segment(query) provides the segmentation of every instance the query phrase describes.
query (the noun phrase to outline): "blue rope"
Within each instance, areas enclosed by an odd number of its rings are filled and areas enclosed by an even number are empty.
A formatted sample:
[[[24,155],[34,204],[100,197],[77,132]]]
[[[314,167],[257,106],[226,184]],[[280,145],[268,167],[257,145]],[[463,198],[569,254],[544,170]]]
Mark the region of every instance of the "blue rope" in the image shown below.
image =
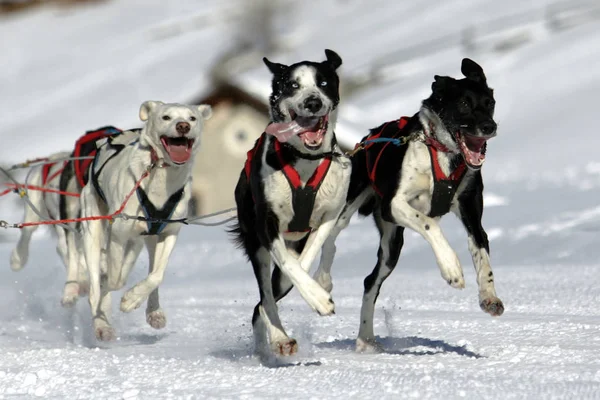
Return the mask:
[[[362,142],[361,141],[361,145],[366,145],[371,143],[386,142],[390,142],[396,146],[400,146],[404,144],[404,141],[400,139],[394,138],[375,138],[373,139],[369,139]]]

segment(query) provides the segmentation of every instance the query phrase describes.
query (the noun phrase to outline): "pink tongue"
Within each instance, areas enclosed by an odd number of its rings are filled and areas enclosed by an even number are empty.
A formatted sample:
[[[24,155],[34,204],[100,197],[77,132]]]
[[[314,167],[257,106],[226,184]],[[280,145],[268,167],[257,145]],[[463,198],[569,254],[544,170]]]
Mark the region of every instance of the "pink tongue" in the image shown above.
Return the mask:
[[[168,153],[172,161],[176,163],[185,163],[190,159],[191,155],[191,149],[185,144],[168,144],[166,147]]]
[[[285,142],[295,135],[304,132],[309,129],[299,125],[295,120],[290,122],[282,123],[271,123],[266,127],[265,132],[272,135],[276,137],[279,142]]]

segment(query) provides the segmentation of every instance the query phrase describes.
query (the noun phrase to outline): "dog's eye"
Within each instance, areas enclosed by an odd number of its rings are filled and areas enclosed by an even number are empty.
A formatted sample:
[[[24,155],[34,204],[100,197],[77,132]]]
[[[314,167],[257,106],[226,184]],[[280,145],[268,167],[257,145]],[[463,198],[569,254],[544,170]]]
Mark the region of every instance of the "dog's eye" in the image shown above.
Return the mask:
[[[471,109],[471,107],[469,103],[466,99],[463,99],[459,101],[458,105],[458,109],[460,113],[465,114],[469,113]]]
[[[489,109],[493,109],[495,105],[495,101],[493,99],[489,99],[489,98],[484,101],[484,106]]]
[[[191,116],[190,119],[190,121],[196,121],[196,117],[195,116]]]
[[[172,120],[171,119],[171,117],[167,115],[163,115],[165,116],[162,116],[162,119],[166,121]]]
[[[291,85],[292,88],[297,89],[299,88],[299,84],[296,82],[292,82]]]
[[[323,87],[327,86],[327,81],[321,81],[319,85]]]

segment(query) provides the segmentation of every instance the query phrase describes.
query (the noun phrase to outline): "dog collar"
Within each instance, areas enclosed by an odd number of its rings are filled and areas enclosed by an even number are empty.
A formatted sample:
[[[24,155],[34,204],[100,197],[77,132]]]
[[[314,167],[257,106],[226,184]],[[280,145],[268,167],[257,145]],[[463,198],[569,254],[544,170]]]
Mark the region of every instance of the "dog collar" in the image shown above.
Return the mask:
[[[160,160],[155,149],[154,148],[150,146],[151,158],[151,165],[155,167],[162,168],[170,166],[170,164],[166,163],[163,159],[162,164],[158,162],[160,161]]]

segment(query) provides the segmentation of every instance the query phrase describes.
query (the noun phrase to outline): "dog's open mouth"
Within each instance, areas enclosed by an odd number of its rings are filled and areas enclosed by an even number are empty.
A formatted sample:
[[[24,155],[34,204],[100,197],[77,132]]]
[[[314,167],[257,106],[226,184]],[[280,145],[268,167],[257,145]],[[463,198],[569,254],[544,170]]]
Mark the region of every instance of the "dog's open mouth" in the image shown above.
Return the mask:
[[[194,140],[186,137],[177,137],[161,136],[160,140],[173,163],[178,164],[183,164],[187,162],[191,157]]]
[[[485,159],[487,138],[466,134],[459,132],[457,134],[457,140],[464,158],[467,165],[473,169],[480,169]]]
[[[309,117],[299,116],[292,112],[290,112],[292,119],[290,122],[278,123],[270,123],[266,129],[266,133],[273,135],[281,142],[285,142],[295,135],[298,135],[302,140],[306,148],[310,150],[316,150],[321,147],[328,124],[329,114],[319,117]]]

